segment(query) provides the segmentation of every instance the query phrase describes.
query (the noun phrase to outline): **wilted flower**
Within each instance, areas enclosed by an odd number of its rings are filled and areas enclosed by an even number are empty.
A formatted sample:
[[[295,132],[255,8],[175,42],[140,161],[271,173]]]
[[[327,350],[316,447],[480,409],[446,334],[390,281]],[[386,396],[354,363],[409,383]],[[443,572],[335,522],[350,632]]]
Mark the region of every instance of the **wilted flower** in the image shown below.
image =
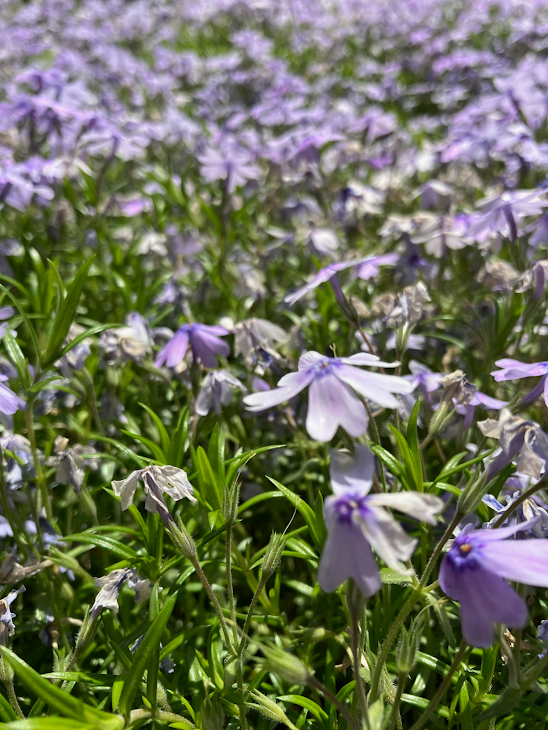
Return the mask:
[[[495,362],[495,365],[502,369],[490,372],[496,382],[517,380],[530,377],[540,377],[541,379],[537,385],[528,395],[524,397],[524,400],[536,400],[543,392],[546,405],[548,405],[548,362],[541,362],[528,364],[514,359],[505,358]]]
[[[170,514],[163,495],[167,494],[176,501],[186,498],[193,502],[197,501],[193,493],[193,489],[188,479],[186,472],[181,469],[171,466],[160,466],[152,465],[131,473],[126,479],[112,482],[112,486],[115,494],[121,497],[121,504],[122,510],[126,510],[133,501],[138,481],[143,481],[146,496],[145,509],[150,512],[159,514],[167,525],[172,518]]]
[[[90,617],[93,621],[103,610],[108,609],[117,614],[119,609],[118,602],[118,596],[125,582],[136,592],[135,602],[142,603],[148,600],[152,591],[153,583],[147,579],[141,579],[135,570],[130,568],[116,569],[106,576],[96,579],[95,584],[100,590],[90,610]]]
[[[410,393],[412,385],[402,377],[361,371],[354,366],[385,367],[397,367],[397,362],[390,363],[382,362],[374,355],[359,353],[347,358],[330,358],[312,350],[299,358],[298,372],[283,376],[275,390],[251,394],[244,398],[245,405],[252,411],[260,411],[280,404],[292,398],[310,385],[308,414],[306,424],[307,431],[313,439],[325,442],[332,439],[338,427],[342,426],[351,436],[358,437],[364,434],[367,426],[367,417],[364,405],[354,394],[353,389],[364,397],[383,407],[395,408],[399,405],[393,393]]]
[[[223,341],[218,337],[229,335],[228,330],[220,326],[211,326],[194,323],[192,324],[183,324],[177,331],[173,337],[161,351],[155,362],[155,366],[159,367],[166,363],[168,367],[175,367],[182,361],[186,353],[189,343],[191,348],[193,357],[195,362],[200,362],[207,368],[217,368],[217,355],[228,357],[230,350],[229,344]]]
[[[328,534],[318,569],[318,582],[324,591],[333,591],[347,579],[352,578],[365,596],[373,595],[381,586],[380,574],[371,550],[371,545],[389,567],[401,573],[409,573],[403,564],[410,559],[418,541],[408,536],[400,525],[384,507],[389,507],[397,509],[420,521],[435,524],[437,515],[443,507],[443,501],[434,495],[408,492],[369,494],[373,480],[375,464],[372,452],[363,445],[357,444],[354,458],[347,452],[331,451],[330,477],[334,495],[325,500],[324,512]]]
[[[228,405],[232,399],[232,388],[236,388],[245,393],[246,387],[233,375],[227,370],[216,370],[206,374],[199,391],[195,408],[197,413],[202,416],[207,415],[213,407],[217,415],[221,413],[222,407]]]
[[[84,454],[91,454],[96,450],[91,446],[85,446],[81,444],[77,444],[72,447],[68,447],[68,439],[58,435],[54,443],[54,450],[57,456],[51,457],[47,463],[56,467],[56,480],[61,484],[71,484],[79,492],[85,477],[85,461],[83,457]]]
[[[8,376],[0,374],[0,411],[5,414],[12,415],[19,410],[25,410],[27,406],[26,402],[15,394],[8,386],[4,385],[4,381],[8,381]]]
[[[453,542],[442,562],[439,579],[442,590],[451,598],[460,603],[462,631],[467,642],[478,647],[489,647],[493,641],[493,627],[496,622],[510,627],[521,628],[526,625],[528,614],[525,602],[504,580],[516,581],[528,585],[548,587],[548,540],[506,540],[518,532],[531,528],[538,518],[534,518],[528,522],[504,528],[488,530],[476,530],[468,524]]]
[[[15,632],[15,627],[13,623],[13,619],[16,615],[10,611],[10,606],[18,595],[26,590],[23,585],[19,589],[12,591],[4,598],[0,600],[0,645],[4,646],[8,646],[9,638],[13,636]]]
[[[86,338],[74,346],[55,364],[59,366],[64,377],[70,378],[72,374],[72,370],[81,370],[84,366],[86,360],[90,353],[90,346],[92,342],[91,338]],[[86,331],[82,326],[72,323],[68,334],[64,344],[66,345],[73,341],[78,336]]]
[[[499,418],[498,422],[491,419],[477,423],[484,436],[498,439],[503,451],[488,464],[486,471],[486,481],[490,480],[520,453],[517,463],[517,472],[538,479],[545,470],[546,462],[548,458],[548,437],[536,423],[511,414],[508,409],[502,409]]]
[[[132,312],[126,316],[126,326],[115,329],[104,331],[101,335],[99,344],[110,360],[117,362],[129,359],[139,362],[152,351],[152,341],[146,320],[138,312]]]
[[[252,318],[237,323],[234,328],[234,351],[236,356],[243,355],[246,366],[251,369],[255,367],[258,362],[262,362],[268,359],[281,359],[277,352],[272,349],[273,344],[281,342],[287,337],[286,333],[281,327],[264,319]]]
[[[531,537],[540,538],[544,538],[548,537],[548,508],[540,499],[537,495],[533,495],[521,502],[519,506],[511,511],[509,517],[499,526],[503,527],[525,523],[537,518],[528,532]],[[495,517],[489,522],[484,525],[484,528],[491,528],[505,512],[507,512],[520,497],[521,493],[517,491],[512,495],[506,496],[504,505],[499,502],[492,494],[486,494],[481,500],[497,513]]]

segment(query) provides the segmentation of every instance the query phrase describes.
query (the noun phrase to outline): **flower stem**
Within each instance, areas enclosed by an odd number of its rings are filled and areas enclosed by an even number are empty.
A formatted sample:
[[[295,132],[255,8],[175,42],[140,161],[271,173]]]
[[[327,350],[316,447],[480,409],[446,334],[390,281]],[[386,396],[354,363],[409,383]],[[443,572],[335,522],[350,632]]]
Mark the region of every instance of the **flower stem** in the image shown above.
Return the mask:
[[[240,656],[242,655],[247,645],[249,628],[252,620],[255,606],[266,583],[267,578],[264,574],[261,578],[252,598],[249,609],[244,626],[242,638],[236,654]]]
[[[494,524],[492,529],[500,527],[507,519],[510,514],[514,511],[525,501],[535,493],[546,486],[543,479],[538,484],[534,485],[524,492],[501,514],[499,518]]]
[[[45,478],[42,468],[37,450],[32,411],[32,407],[30,404],[25,413],[27,433],[31,448],[36,476],[42,500],[43,505],[45,509],[48,522],[53,522],[53,515]]]
[[[352,715],[346,706],[338,699],[334,693],[330,691],[327,687],[314,677],[310,676],[307,683],[327,698],[330,702],[336,706],[340,713],[346,720],[349,726],[354,730],[360,730],[360,727],[357,721]]]
[[[375,666],[371,682],[370,697],[370,701],[373,702],[378,698],[381,674],[389,653],[401,627],[422,593],[428,578],[434,566],[437,559],[441,553],[445,544],[462,518],[461,514],[457,512],[451,523],[447,527],[442,537],[436,546],[427,564],[418,587],[414,589],[396,617],[387,635],[379,653]]]
[[[13,681],[7,677],[3,680],[7,691],[10,704],[18,717],[23,720],[26,719],[18,701],[15,691]]]
[[[361,653],[360,649],[361,641],[361,635],[358,618],[358,613],[355,609],[351,611],[352,635],[352,651],[354,675],[357,693],[357,702],[359,710],[359,714],[366,724],[367,730],[371,730],[367,701],[363,680],[360,673],[361,663]]]
[[[200,580],[202,583],[208,595],[219,620],[227,648],[231,652],[233,652],[233,648],[232,644],[223,612],[216,596],[196,557],[189,558],[190,559]]]
[[[468,645],[466,641],[463,639],[450,667],[435,695],[424,712],[417,721],[411,728],[411,730],[419,730],[425,724],[440,702],[451,680],[461,661],[465,651]]]
[[[406,677],[404,673],[400,672],[398,676],[398,682],[395,696],[391,714],[388,727],[388,730],[392,730],[397,721],[397,719],[399,716],[399,706],[400,704]],[[399,724],[397,725],[401,725],[401,718]]]

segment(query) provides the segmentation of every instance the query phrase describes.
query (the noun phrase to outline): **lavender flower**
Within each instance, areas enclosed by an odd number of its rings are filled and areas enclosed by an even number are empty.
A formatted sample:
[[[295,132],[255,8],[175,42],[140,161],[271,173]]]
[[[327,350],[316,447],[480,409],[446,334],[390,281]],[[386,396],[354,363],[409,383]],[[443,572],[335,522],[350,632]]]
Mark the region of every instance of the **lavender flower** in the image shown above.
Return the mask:
[[[346,452],[331,451],[330,476],[334,495],[326,498],[324,511],[328,535],[318,569],[318,582],[324,591],[331,592],[350,577],[356,582],[364,596],[370,596],[380,589],[381,583],[379,571],[371,550],[371,545],[389,567],[401,573],[409,574],[403,563],[410,559],[418,541],[408,536],[400,525],[384,507],[396,508],[416,519],[432,524],[436,524],[436,516],[443,506],[442,500],[433,495],[408,492],[369,495],[374,475],[375,462],[372,452],[358,443],[354,457]]]
[[[548,362],[541,362],[528,364],[520,361],[508,358],[504,358],[495,362],[496,366],[502,369],[490,372],[496,382],[515,380],[531,377],[542,377],[537,385],[528,395],[524,397],[524,401],[531,401],[536,400],[543,392],[546,405],[548,405]]]
[[[181,469],[171,466],[158,466],[154,465],[132,472],[126,479],[112,482],[112,486],[115,494],[121,497],[121,504],[122,510],[126,510],[133,502],[138,480],[143,482],[146,496],[145,509],[150,512],[159,514],[167,525],[172,518],[167,507],[163,494],[167,494],[176,501],[186,498],[193,502],[197,501],[193,493],[193,489],[188,479],[186,472]]]
[[[500,526],[503,527],[529,522],[535,518],[537,519],[528,532],[531,537],[538,538],[544,538],[548,537],[548,508],[536,494],[531,497],[526,499],[515,509],[511,512],[509,516]],[[508,511],[513,504],[521,497],[519,490],[510,495],[506,496],[504,505],[499,502],[492,494],[486,494],[481,500],[497,513],[495,517],[489,522],[484,525],[484,528],[490,528],[498,521],[501,515]]]
[[[217,355],[227,357],[230,353],[230,348],[228,344],[219,339],[219,337],[228,335],[229,331],[220,326],[211,326],[195,323],[191,324],[183,324],[177,331],[173,337],[161,351],[155,362],[155,366],[159,367],[166,363],[168,367],[175,367],[183,360],[190,342],[193,357],[195,362],[200,362],[207,368],[215,368],[217,364]]]
[[[332,439],[338,427],[342,426],[350,435],[356,438],[364,434],[367,427],[367,417],[363,403],[354,395],[353,390],[380,406],[397,409],[398,403],[393,394],[411,393],[412,385],[402,377],[361,371],[356,366],[396,367],[398,362],[388,363],[380,361],[378,357],[363,352],[347,358],[330,358],[313,351],[305,354],[299,359],[298,372],[285,375],[279,382],[277,388],[271,391],[251,394],[244,398],[245,405],[252,411],[261,411],[289,400],[310,385],[309,405],[306,427],[308,432],[313,439],[326,442]]]
[[[478,203],[481,211],[470,217],[470,225],[467,232],[467,236],[483,242],[491,233],[496,232],[508,238],[513,242],[517,240],[518,234],[516,219],[529,215],[540,215],[548,202],[539,198],[541,191],[531,190],[504,191],[504,192],[491,198],[486,198]]]
[[[528,522],[494,530],[476,530],[468,524],[453,542],[442,562],[439,579],[442,590],[451,598],[460,603],[462,631],[465,639],[475,647],[488,647],[493,643],[494,624],[499,623],[520,629],[526,625],[528,614],[525,602],[504,580],[516,581],[529,585],[548,587],[548,540],[506,540],[518,532],[531,528],[538,518],[534,518]]]
[[[130,568],[116,569],[106,576],[96,579],[95,584],[100,590],[90,610],[90,617],[93,621],[103,610],[107,609],[117,613],[119,609],[118,602],[118,596],[125,582],[136,592],[135,603],[142,603],[148,600],[152,591],[153,583],[146,579],[141,579],[135,570]]]
[[[202,416],[206,416],[213,408],[217,414],[221,413],[222,407],[228,405],[232,399],[232,388],[236,388],[243,392],[247,389],[236,377],[226,370],[218,370],[216,371],[208,372],[202,383],[196,402],[195,408],[197,413]]]
[[[15,394],[8,386],[4,385],[4,381],[8,380],[8,376],[0,374],[0,411],[5,414],[12,415],[19,410],[25,410],[27,406],[26,402]]]
[[[19,589],[12,591],[4,598],[0,600],[0,645],[5,646],[9,645],[9,639],[15,634],[15,627],[13,623],[13,619],[16,615],[10,611],[10,606],[18,595],[26,590],[22,585]]]

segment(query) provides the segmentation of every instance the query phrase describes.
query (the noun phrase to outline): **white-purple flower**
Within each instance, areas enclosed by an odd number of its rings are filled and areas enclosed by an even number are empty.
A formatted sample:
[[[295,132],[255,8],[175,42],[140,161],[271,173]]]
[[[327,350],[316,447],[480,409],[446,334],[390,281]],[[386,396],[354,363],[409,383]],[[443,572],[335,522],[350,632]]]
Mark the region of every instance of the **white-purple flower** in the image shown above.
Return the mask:
[[[523,399],[528,401],[537,399],[543,392],[546,405],[548,405],[548,362],[541,362],[528,364],[514,359],[504,358],[495,362],[495,365],[502,369],[490,372],[496,382],[515,380],[531,377],[542,377],[537,386]]]
[[[0,374],[0,410],[3,414],[12,415],[19,410],[25,410],[27,406],[25,401],[17,396],[7,385],[4,385],[4,381],[8,380],[8,376]]]
[[[202,383],[196,402],[195,409],[197,414],[201,416],[206,416],[212,409],[218,414],[222,412],[222,407],[227,405],[231,402],[233,393],[232,389],[235,388],[245,393],[246,388],[238,379],[227,370],[218,370],[207,373]]]
[[[190,324],[183,324],[161,351],[155,362],[155,366],[159,367],[166,363],[168,367],[176,367],[183,359],[190,344],[194,362],[200,362],[207,368],[216,368],[218,355],[226,357],[230,354],[230,345],[219,338],[228,335],[229,331],[220,326],[211,326],[195,323]]]
[[[499,529],[474,530],[472,525],[467,525],[453,542],[442,562],[439,579],[442,590],[452,599],[459,602],[463,635],[467,642],[476,647],[489,647],[493,642],[495,622],[511,627],[521,628],[526,625],[528,614],[525,602],[504,580],[516,581],[528,585],[548,587],[548,540],[506,540],[520,531],[527,530],[536,522],[536,518],[528,522]]]
[[[336,358],[326,357],[312,350],[299,359],[298,372],[283,376],[274,390],[250,394],[243,399],[250,411],[261,411],[289,400],[309,386],[309,403],[306,427],[311,437],[318,441],[327,442],[333,438],[339,426],[343,427],[350,435],[356,438],[364,434],[368,424],[366,411],[363,402],[355,395],[354,391],[381,407],[398,408],[398,402],[393,393],[403,394],[411,392],[412,385],[402,377],[361,371],[355,366],[386,367],[396,367],[398,362],[386,363],[374,355],[359,353],[350,357]]]
[[[331,451],[330,476],[334,495],[327,498],[323,507],[328,535],[318,569],[318,581],[322,589],[327,592],[333,591],[347,579],[352,577],[365,597],[374,594],[381,586],[380,573],[372,553],[371,546],[390,568],[405,574],[409,572],[403,564],[411,558],[417,543],[416,539],[410,537],[385,508],[389,507],[397,509],[420,521],[435,524],[437,515],[443,507],[443,501],[434,495],[408,492],[369,494],[373,480],[375,464],[372,452],[363,445],[357,444],[354,458],[347,452]]]

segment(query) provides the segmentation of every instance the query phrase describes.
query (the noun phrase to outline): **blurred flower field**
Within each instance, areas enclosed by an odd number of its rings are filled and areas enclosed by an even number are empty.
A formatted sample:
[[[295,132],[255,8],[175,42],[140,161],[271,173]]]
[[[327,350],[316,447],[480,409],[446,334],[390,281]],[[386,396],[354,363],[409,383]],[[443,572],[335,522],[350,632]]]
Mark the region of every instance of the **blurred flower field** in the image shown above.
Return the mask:
[[[158,0],[3,0],[0,21],[0,727],[12,730],[136,730],[141,727],[252,730],[544,730],[548,722],[548,256],[548,4],[542,0],[278,0]]]

